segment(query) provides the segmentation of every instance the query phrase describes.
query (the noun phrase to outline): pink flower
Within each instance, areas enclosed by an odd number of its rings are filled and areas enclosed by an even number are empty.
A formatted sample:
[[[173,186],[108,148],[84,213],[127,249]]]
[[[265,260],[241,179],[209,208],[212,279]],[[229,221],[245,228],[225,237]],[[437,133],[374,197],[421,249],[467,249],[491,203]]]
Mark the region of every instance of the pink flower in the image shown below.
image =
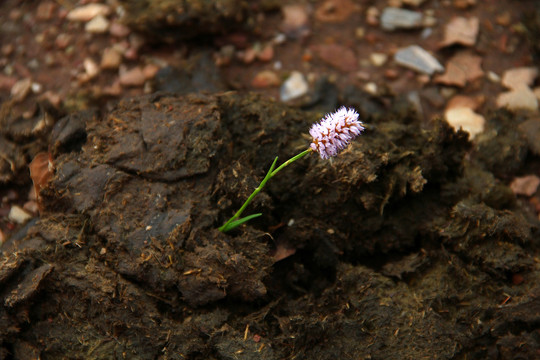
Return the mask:
[[[359,114],[352,108],[341,107],[336,112],[328,114],[318,123],[313,124],[309,132],[313,139],[310,148],[319,153],[322,159],[327,159],[336,156],[344,149],[348,146],[350,142],[364,130],[363,123],[358,120]]]

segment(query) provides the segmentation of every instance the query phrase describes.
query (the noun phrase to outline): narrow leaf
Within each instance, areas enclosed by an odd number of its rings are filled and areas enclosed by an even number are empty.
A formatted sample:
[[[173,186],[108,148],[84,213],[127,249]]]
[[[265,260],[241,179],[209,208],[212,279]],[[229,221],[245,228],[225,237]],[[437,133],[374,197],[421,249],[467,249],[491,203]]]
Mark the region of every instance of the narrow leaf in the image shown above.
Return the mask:
[[[258,217],[262,215],[262,213],[255,213],[257,214],[252,214],[237,220],[233,221],[226,226],[223,230],[220,231],[225,232],[226,232],[231,230],[252,219]]]

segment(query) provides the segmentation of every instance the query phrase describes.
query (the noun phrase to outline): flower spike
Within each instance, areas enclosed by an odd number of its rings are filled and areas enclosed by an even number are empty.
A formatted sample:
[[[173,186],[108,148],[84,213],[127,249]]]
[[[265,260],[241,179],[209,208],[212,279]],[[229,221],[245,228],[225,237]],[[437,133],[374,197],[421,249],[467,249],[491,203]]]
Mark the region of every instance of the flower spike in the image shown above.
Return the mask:
[[[309,132],[313,139],[310,146],[312,150],[317,151],[322,159],[327,159],[336,156],[349,145],[350,142],[364,130],[363,123],[358,120],[359,114],[352,108],[342,107],[335,112],[327,114],[319,123],[315,123],[311,128]]]

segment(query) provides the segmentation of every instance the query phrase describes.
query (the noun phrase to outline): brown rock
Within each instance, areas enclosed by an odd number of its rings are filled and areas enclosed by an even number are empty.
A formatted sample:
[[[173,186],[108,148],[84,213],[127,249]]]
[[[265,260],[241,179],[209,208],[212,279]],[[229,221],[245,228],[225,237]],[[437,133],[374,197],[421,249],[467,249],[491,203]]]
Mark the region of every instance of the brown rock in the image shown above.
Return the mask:
[[[322,22],[342,22],[349,18],[355,8],[355,4],[350,0],[328,0],[324,2],[316,9],[315,14],[316,19]]]
[[[337,44],[324,44],[318,45],[312,47],[313,52],[317,54],[323,61],[340,70],[344,72],[349,72],[357,70],[358,62],[356,56],[353,51],[349,48],[345,46]]]
[[[125,37],[129,35],[131,31],[128,27],[115,21],[112,21],[109,28],[109,33],[113,36],[121,38]]]
[[[101,62],[101,68],[104,69],[116,69],[118,68],[122,61],[122,54],[117,50],[115,48],[109,47],[110,48],[105,48],[103,51]]]
[[[284,19],[280,27],[283,32],[288,36],[294,38],[299,38],[307,36],[310,32],[309,25],[309,19],[307,6],[295,4],[290,5],[285,5],[282,7],[282,11]]]
[[[38,6],[36,12],[36,18],[39,20],[51,20],[57,8],[57,4],[55,2],[51,1],[42,1]]]
[[[270,70],[263,70],[255,75],[252,81],[252,86],[255,88],[266,88],[279,86],[281,82],[279,76],[274,72]]]
[[[110,7],[106,5],[102,4],[89,4],[82,6],[78,7],[70,11],[67,15],[67,19],[71,21],[78,21],[85,22],[89,21],[95,17],[99,15],[106,16],[110,13]]]
[[[476,0],[454,0],[453,3],[454,7],[458,8],[459,9],[466,9],[475,5],[476,5]]]
[[[137,66],[129,70],[124,69],[120,67],[120,74],[119,81],[122,86],[132,87],[136,87],[144,85],[145,79],[144,74],[142,70],[139,66]]]
[[[274,56],[274,49],[272,45],[269,44],[265,46],[256,54],[258,59],[261,61],[267,62],[272,60]]]
[[[143,73],[146,80],[148,80],[154,78],[154,77],[159,70],[160,68],[158,65],[154,64],[147,64],[143,69]]]

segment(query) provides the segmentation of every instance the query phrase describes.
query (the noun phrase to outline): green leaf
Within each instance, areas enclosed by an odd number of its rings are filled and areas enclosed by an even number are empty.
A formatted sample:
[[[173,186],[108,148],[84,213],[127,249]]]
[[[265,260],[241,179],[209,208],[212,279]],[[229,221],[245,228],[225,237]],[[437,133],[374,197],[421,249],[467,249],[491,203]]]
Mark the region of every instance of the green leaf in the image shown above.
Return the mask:
[[[226,232],[231,230],[252,219],[258,217],[262,215],[262,213],[255,213],[257,214],[252,214],[237,220],[231,222],[225,225],[221,228],[219,230],[223,232]]]

